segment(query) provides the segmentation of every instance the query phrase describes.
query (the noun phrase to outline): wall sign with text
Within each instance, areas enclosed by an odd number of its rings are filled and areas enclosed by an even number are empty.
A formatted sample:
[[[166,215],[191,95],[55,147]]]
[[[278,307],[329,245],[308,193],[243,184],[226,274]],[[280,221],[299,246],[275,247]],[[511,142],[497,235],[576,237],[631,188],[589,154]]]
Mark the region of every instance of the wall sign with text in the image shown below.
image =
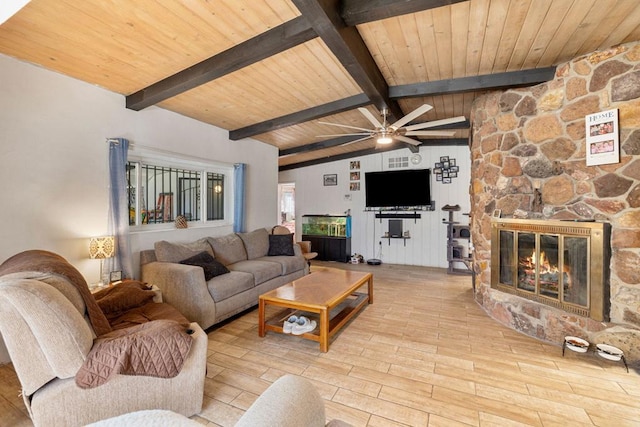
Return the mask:
[[[586,162],[587,166],[619,163],[619,135],[618,112],[617,108],[610,110],[596,113],[585,116],[586,136]]]

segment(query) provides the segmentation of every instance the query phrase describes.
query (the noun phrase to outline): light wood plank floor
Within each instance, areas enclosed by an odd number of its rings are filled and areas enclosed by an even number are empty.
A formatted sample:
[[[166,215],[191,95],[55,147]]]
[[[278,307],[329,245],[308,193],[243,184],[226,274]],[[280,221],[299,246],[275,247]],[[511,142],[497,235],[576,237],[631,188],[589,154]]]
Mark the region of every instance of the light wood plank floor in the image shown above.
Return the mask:
[[[367,307],[331,341],[329,353],[320,353],[317,343],[291,336],[271,333],[260,339],[257,332],[257,309],[245,314],[209,332],[208,370],[203,411],[195,419],[207,426],[232,426],[257,397],[276,379],[287,373],[303,376],[313,382],[325,400],[328,419],[338,418],[357,426],[587,426],[640,426],[640,375],[632,369],[627,373],[621,363],[606,361],[591,353],[585,355],[567,351],[563,359],[560,345],[550,345],[515,332],[491,320],[473,300],[470,276],[450,276],[440,269],[392,265],[371,266],[315,262],[314,266],[361,269],[374,272],[375,303]],[[31,426],[18,393],[19,384],[10,364],[0,367],[0,426]]]

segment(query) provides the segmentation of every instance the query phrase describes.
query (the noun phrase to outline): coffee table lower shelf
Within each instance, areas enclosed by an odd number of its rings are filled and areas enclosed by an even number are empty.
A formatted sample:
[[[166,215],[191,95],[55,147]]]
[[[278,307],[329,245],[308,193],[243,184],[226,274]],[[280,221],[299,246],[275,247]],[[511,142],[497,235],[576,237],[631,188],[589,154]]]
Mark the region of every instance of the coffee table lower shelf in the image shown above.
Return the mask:
[[[370,302],[368,293],[354,292],[341,303],[331,310],[320,307],[313,307],[309,306],[299,307],[294,307],[295,303],[285,303],[273,301],[266,301],[260,300],[260,310],[264,310],[266,306],[278,306],[286,309],[264,321],[263,325],[259,325],[259,336],[264,337],[267,331],[279,333],[283,333],[283,322],[292,315],[303,315],[312,320],[316,320],[317,326],[314,331],[300,335],[293,335],[295,336],[318,342],[322,352],[327,352],[329,348],[329,340],[354,316],[365,306]],[[263,319],[263,313],[260,318]]]

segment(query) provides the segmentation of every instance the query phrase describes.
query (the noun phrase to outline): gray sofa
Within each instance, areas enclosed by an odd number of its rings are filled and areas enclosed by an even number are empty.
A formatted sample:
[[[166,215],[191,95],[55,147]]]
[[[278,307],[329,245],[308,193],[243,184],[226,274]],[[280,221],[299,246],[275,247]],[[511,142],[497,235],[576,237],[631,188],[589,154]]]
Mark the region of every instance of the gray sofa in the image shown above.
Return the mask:
[[[257,305],[259,295],[305,275],[308,271],[308,265],[299,246],[293,243],[293,256],[281,255],[269,256],[271,238],[268,229],[261,228],[247,233],[233,233],[225,236],[204,238],[187,244],[172,243],[164,241],[156,242],[153,250],[140,251],[141,280],[160,287],[164,300],[176,308],[190,320],[196,322],[205,329],[253,306]],[[230,271],[205,281],[205,268],[200,266],[181,264],[180,262],[205,251]]]

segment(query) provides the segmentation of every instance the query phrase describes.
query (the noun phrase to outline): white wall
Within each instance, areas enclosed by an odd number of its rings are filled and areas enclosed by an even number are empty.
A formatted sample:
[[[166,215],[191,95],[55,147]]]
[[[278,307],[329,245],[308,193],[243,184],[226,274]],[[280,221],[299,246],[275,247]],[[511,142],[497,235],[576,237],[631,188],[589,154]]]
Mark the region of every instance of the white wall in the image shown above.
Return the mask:
[[[229,141],[227,132],[166,110],[152,107],[139,112],[126,109],[124,96],[34,66],[0,54],[0,175],[2,208],[0,212],[0,262],[22,250],[43,249],[59,253],[74,265],[90,281],[99,276],[99,261],[88,259],[88,238],[107,233],[107,168],[108,162],[106,137],[125,137],[133,143],[226,163],[247,162],[247,230],[274,225],[277,220],[277,148],[253,140]],[[152,247],[156,240],[188,241],[203,235],[220,235],[231,231],[229,227],[138,233],[132,237],[133,251]],[[6,354],[0,344],[0,362],[7,361]]]
[[[364,212],[365,204],[364,173],[368,172],[388,170],[388,157],[411,156],[409,149],[403,149],[280,172],[279,183],[295,183],[296,205],[296,232],[299,237],[302,233],[301,222],[303,214],[342,214],[350,208],[352,216],[352,253],[360,253],[366,258],[381,258],[384,263],[439,267],[446,268],[446,226],[442,223],[443,219],[448,219],[448,213],[441,210],[444,205],[460,205],[461,210],[454,213],[454,219],[464,224],[468,224],[468,217],[461,214],[470,210],[469,188],[470,178],[470,153],[468,147],[460,146],[448,147],[420,147],[421,163],[417,165],[410,164],[410,168],[422,169],[426,168],[433,169],[435,162],[439,162],[441,156],[455,157],[459,170],[458,177],[453,179],[451,184],[436,182],[435,176],[431,175],[431,194],[436,203],[436,211],[420,211],[422,218],[415,220],[403,219],[404,230],[409,230],[411,236],[404,247],[402,238],[389,240],[381,238],[388,229],[388,220],[374,219],[374,213]],[[360,160],[361,191],[349,191],[350,173],[350,161]],[[323,174],[338,174],[338,186],[323,186]],[[347,200],[346,195],[350,195],[352,200]],[[382,256],[378,256],[381,248]]]

